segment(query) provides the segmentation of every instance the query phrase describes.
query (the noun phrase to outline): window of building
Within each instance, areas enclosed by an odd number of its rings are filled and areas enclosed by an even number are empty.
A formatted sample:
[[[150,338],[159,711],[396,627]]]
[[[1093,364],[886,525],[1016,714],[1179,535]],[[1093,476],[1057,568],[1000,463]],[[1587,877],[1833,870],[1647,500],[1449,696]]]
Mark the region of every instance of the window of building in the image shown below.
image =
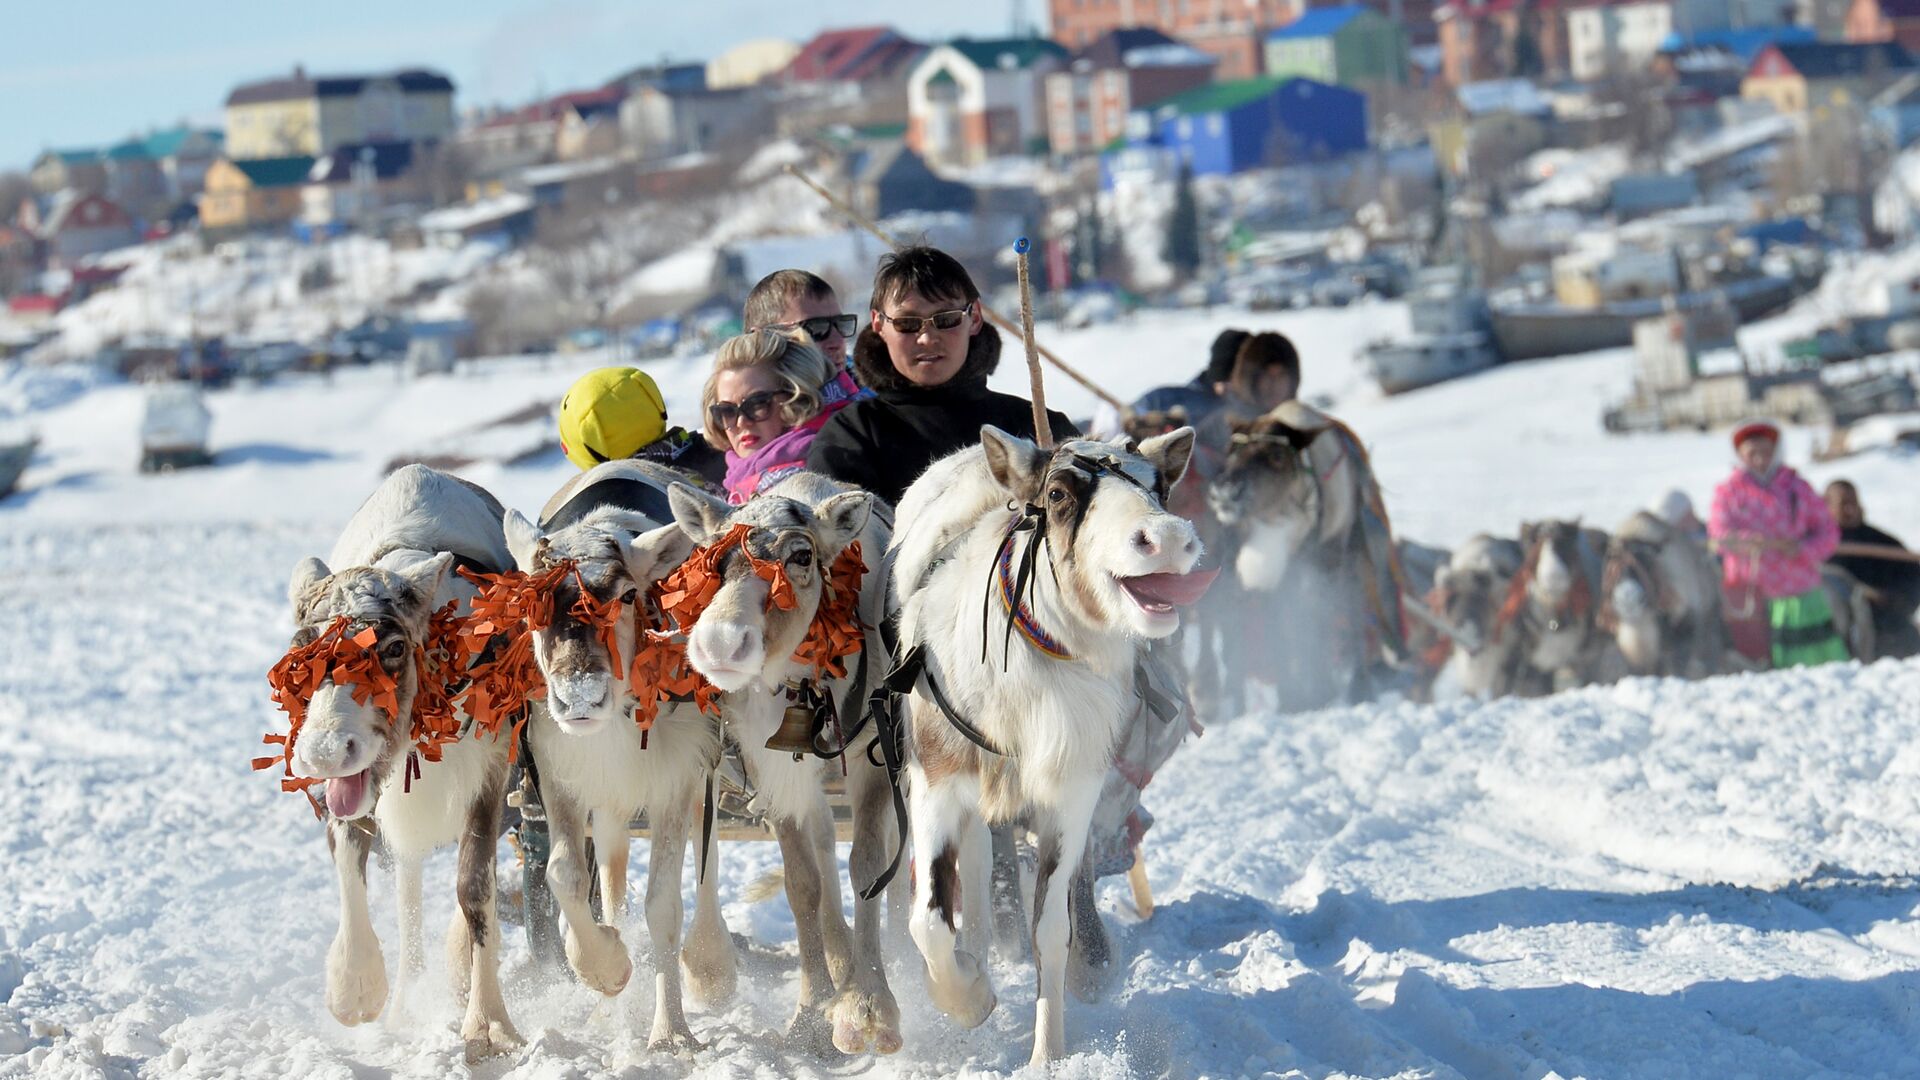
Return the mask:
[[[1221,115],[1217,113],[1207,116],[1207,133],[1210,137],[1219,138],[1223,133],[1223,120]]]

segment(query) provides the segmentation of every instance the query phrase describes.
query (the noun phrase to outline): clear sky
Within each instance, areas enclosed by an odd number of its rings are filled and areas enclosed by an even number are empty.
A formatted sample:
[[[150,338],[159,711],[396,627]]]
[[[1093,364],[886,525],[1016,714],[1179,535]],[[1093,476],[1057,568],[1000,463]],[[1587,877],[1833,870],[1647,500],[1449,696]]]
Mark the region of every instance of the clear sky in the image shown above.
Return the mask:
[[[530,100],[534,95],[596,84],[628,68],[662,59],[705,59],[738,42],[762,36],[801,41],[823,28],[884,23],[923,39],[1004,36],[1018,7],[1035,24],[1045,26],[1046,0],[972,0],[944,3],[903,3],[891,0],[287,0],[84,0],[77,3],[7,3],[0,7],[0,169],[24,168],[42,149],[98,145],[184,120],[219,126],[224,98],[235,83],[287,73],[299,62],[311,73],[360,73],[413,64],[439,69],[454,78],[457,106]]]

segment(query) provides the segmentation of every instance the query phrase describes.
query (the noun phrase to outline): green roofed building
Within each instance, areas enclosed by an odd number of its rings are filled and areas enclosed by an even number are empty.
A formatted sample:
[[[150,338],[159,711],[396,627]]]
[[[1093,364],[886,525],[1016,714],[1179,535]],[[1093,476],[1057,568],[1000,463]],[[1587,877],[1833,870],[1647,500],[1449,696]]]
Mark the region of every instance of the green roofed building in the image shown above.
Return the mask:
[[[1046,123],[1042,96],[1044,76],[1065,66],[1068,53],[1056,43],[1039,37],[992,40],[962,39],[932,48],[914,67],[908,79],[908,146],[932,164],[976,165],[996,156],[1021,154],[1046,137]]]

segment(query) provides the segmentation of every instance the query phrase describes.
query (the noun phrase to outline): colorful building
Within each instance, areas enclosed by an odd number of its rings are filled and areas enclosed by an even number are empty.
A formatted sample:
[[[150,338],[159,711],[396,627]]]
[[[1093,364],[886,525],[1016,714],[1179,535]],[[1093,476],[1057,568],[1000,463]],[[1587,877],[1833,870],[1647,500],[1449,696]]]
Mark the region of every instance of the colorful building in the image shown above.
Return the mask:
[[[1769,101],[1781,113],[1796,114],[1827,108],[1864,108],[1870,98],[1916,68],[1912,56],[1896,42],[1852,43],[1815,42],[1774,44],[1759,52],[1741,85],[1742,97]]]
[[[1267,34],[1295,20],[1309,5],[1303,0],[1236,0],[1232,2],[1155,2],[1151,0],[1049,0],[1050,26],[1053,37],[1070,49],[1084,49],[1114,30],[1149,26],[1217,57],[1219,78],[1238,79],[1256,76],[1262,73],[1263,47]],[[1425,0],[1406,0],[1411,5]]]
[[[1270,33],[1265,46],[1266,74],[1271,77],[1297,76],[1350,87],[1384,84],[1405,84],[1408,74],[1408,40],[1400,26],[1367,6],[1356,4],[1312,10],[1288,25]]]
[[[1324,160],[1367,147],[1366,96],[1350,89],[1301,77],[1244,79],[1202,87],[1133,113],[1127,149],[1116,152],[1121,156],[1158,155],[1164,162],[1188,164],[1195,175],[1227,175],[1255,168]]]
[[[1097,151],[1124,137],[1129,112],[1211,82],[1217,58],[1148,27],[1113,30],[1073,56],[1066,69],[1046,75],[1047,132],[1052,153],[1063,155]]]
[[[230,92],[226,104],[226,153],[237,160],[281,159],[294,156],[312,157],[343,145],[382,142],[432,142],[454,133],[453,84],[445,75],[418,68],[377,75],[310,76],[297,65],[290,76],[243,84]]]
[[[993,40],[961,39],[932,48],[908,78],[908,146],[931,163],[975,166],[994,156],[1031,153],[1045,148],[1047,133],[1043,97],[1043,78],[1066,65],[1067,51],[1050,39],[1028,38]]]
[[[291,156],[278,158],[247,160],[220,159],[208,169],[204,190],[199,200],[200,220],[203,229],[212,231],[245,229],[285,224],[294,220],[302,210],[302,192],[315,161],[312,156]]]

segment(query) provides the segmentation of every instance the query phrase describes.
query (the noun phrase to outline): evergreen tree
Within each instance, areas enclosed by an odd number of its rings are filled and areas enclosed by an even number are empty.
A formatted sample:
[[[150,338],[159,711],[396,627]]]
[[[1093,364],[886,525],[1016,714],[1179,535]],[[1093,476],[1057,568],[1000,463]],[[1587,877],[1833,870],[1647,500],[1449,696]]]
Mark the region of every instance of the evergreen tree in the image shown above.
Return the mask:
[[[1180,280],[1190,279],[1198,270],[1202,262],[1200,217],[1193,186],[1193,176],[1190,164],[1183,162],[1177,181],[1174,206],[1168,222],[1166,239],[1163,248],[1163,258],[1173,269]]]

